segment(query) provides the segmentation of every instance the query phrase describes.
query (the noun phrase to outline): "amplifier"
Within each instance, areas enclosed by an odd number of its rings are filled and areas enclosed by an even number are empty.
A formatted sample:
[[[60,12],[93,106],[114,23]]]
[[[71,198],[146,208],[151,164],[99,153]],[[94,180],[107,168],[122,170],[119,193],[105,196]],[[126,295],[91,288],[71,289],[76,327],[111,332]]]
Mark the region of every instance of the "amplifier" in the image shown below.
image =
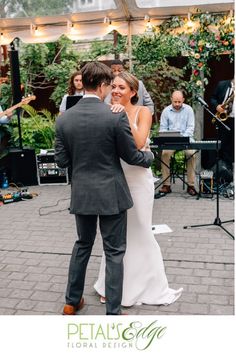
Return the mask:
[[[37,172],[38,184],[41,185],[52,185],[50,184],[59,185],[66,185],[69,183],[68,174],[68,169],[66,168],[59,168],[55,161],[54,152],[45,150],[47,152],[42,154],[42,153],[37,155],[36,157],[37,163]]]

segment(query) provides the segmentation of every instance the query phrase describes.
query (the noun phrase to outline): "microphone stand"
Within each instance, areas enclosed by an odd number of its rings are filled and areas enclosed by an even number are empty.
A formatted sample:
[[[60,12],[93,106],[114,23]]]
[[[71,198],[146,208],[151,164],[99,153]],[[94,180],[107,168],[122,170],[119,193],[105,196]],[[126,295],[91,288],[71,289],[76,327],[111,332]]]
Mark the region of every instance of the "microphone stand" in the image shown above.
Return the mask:
[[[193,225],[189,226],[185,226],[182,228],[187,229],[199,227],[211,226],[213,225],[218,226],[222,229],[234,240],[234,236],[226,229],[222,226],[222,224],[232,222],[234,222],[234,219],[225,221],[221,221],[219,214],[219,124],[221,124],[226,130],[230,131],[231,129],[226,125],[215,115],[209,110],[207,105],[202,102],[201,103],[206,111],[210,113],[211,116],[215,118],[216,122],[216,217],[213,223],[205,224]]]
[[[21,125],[20,110],[20,108],[18,108],[16,109],[17,117],[18,132],[19,140],[19,149],[22,150],[23,150],[22,134]]]

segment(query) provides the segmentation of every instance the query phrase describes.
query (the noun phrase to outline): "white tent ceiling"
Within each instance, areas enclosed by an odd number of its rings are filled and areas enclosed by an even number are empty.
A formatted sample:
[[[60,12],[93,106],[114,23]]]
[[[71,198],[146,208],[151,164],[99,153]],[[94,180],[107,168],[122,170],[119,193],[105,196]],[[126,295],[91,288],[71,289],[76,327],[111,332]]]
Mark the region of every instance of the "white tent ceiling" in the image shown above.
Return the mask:
[[[199,8],[203,12],[226,12],[234,9],[234,0],[182,0],[180,5],[180,0],[108,0],[104,3],[111,8],[106,8],[103,1],[93,0],[94,5],[103,3],[103,6],[93,6],[82,8],[77,7],[77,12],[73,12],[50,16],[24,17],[20,18],[16,17],[12,18],[0,18],[0,44],[9,44],[16,36],[26,43],[37,43],[55,41],[63,34],[74,40],[79,40],[92,39],[104,36],[114,28],[123,35],[130,33],[135,34],[144,32],[145,28],[145,23],[144,19],[145,15],[149,16],[154,24],[158,24],[164,19],[174,15],[178,15],[187,16],[188,13],[196,13]],[[79,0],[74,0],[76,4],[83,3]],[[110,19],[104,24],[104,18]]]

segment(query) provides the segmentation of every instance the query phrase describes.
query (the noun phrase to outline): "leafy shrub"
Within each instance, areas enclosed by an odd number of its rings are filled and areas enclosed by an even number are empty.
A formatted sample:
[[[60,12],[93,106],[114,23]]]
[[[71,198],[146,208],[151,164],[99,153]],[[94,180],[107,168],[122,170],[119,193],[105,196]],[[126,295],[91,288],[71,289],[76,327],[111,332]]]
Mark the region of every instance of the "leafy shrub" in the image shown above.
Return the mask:
[[[24,146],[30,147],[35,149],[36,153],[39,153],[40,149],[52,149],[54,145],[55,131],[54,127],[55,125],[55,117],[49,111],[45,110],[37,111],[29,105],[23,105],[23,114],[21,118],[22,144]],[[19,136],[18,125],[13,122],[13,127],[11,141],[12,145],[19,146]]]

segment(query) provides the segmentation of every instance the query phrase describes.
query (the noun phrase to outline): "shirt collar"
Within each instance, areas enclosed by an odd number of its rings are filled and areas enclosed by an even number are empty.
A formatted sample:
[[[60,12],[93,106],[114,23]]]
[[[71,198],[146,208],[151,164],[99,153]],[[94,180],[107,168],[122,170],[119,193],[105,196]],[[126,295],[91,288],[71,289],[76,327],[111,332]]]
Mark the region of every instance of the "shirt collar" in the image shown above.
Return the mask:
[[[83,96],[84,95],[84,91],[75,91],[75,94],[73,95],[79,96]]]
[[[179,112],[183,110],[184,108],[184,102],[182,106],[180,109],[180,110],[177,111],[172,105],[171,103],[170,107],[170,110],[174,112]]]
[[[100,100],[102,99],[98,96],[94,94],[92,94],[86,93],[88,94],[84,94],[83,97],[84,98],[93,98],[91,97],[95,98],[98,98]]]

